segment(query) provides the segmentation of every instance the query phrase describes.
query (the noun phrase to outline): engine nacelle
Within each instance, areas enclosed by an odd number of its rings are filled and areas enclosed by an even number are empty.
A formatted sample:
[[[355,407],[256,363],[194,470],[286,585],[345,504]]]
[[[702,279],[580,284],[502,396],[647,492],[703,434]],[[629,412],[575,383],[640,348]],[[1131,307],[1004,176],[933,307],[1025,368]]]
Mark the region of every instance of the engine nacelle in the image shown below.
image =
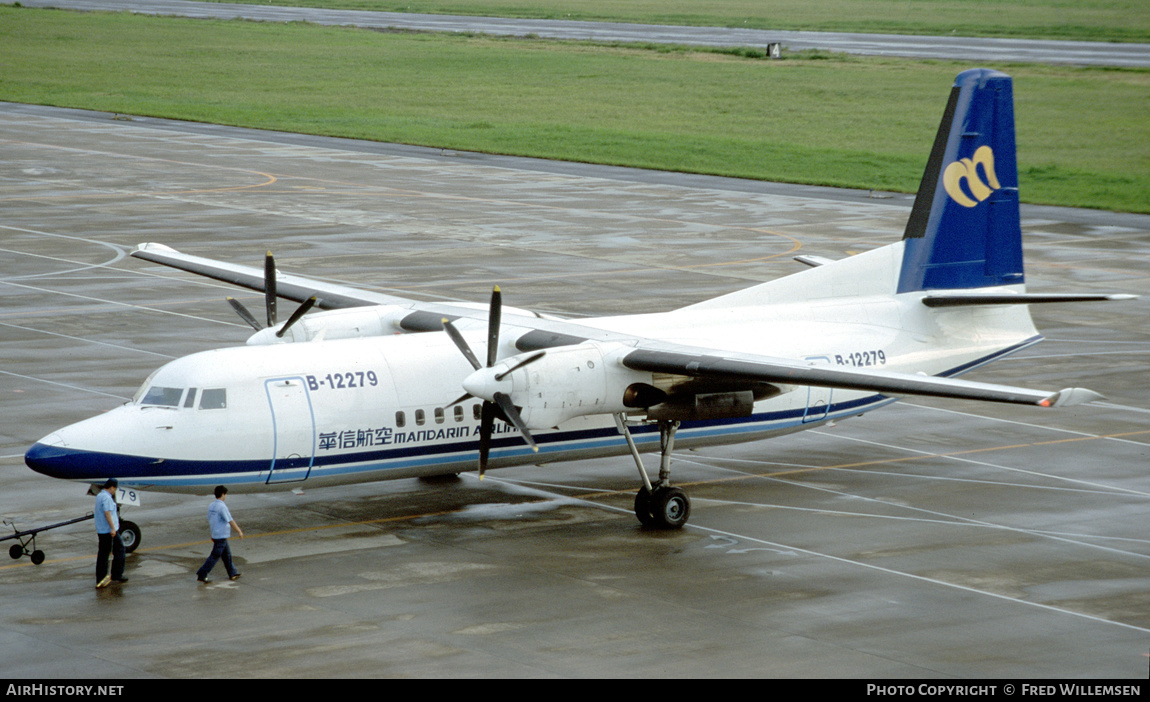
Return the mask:
[[[535,354],[523,354],[505,359],[494,366],[476,371],[464,381],[463,386],[472,395],[490,400],[496,392],[506,393],[520,410],[523,421],[531,430],[554,427],[577,416],[623,412],[634,406],[625,403],[628,387],[636,383],[651,384],[652,373],[627,369],[618,362],[632,348],[618,344],[585,342],[581,344],[547,349],[543,357],[509,373],[505,372]]]
[[[397,325],[404,316],[410,314],[410,310],[394,305],[383,305],[348,308],[309,313],[289,328],[282,338],[274,335],[283,324],[256,332],[246,341],[250,345],[313,341],[318,339],[332,340],[396,334],[401,332]]]
[[[258,331],[247,340],[247,344],[254,345],[359,338],[416,332],[440,331],[443,314],[413,310],[407,307],[395,305],[375,305],[308,313],[291,326],[282,337],[275,335],[287,322]],[[453,322],[458,330],[485,329],[487,325],[485,318],[472,318],[460,317]],[[529,311],[511,307],[503,307],[505,313],[549,319],[559,319],[546,315],[537,315]],[[485,306],[472,303],[453,303],[457,307],[486,310]]]

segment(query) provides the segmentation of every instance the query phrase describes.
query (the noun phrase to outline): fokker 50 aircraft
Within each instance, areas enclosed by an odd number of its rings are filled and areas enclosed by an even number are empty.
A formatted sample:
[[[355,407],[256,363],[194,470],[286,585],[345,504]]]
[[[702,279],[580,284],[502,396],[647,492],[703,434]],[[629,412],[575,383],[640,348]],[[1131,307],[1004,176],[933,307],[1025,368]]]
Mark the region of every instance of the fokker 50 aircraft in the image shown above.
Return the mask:
[[[123,487],[197,493],[224,482],[234,491],[269,490],[444,474],[594,457],[633,455],[641,481],[634,508],[644,526],[682,528],[691,512],[688,495],[670,483],[672,449],[759,440],[862,414],[911,394],[1052,407],[1087,402],[1100,396],[1086,389],[1034,390],[955,379],[961,374],[1041,341],[1029,314],[1029,304],[1133,297],[1120,295],[1027,294],[1024,285],[1011,77],[979,68],[959,74],[949,99],[902,241],[839,261],[799,257],[812,267],[796,274],[669,312],[572,321],[504,307],[497,287],[489,305],[420,302],[276,273],[270,253],[262,270],[186,255],[159,244],[142,244],[132,256],[266,293],[267,329],[233,299],[233,304],[257,331],[245,346],[201,352],[170,362],[150,375],[129,404],[46,435],[25,454],[28,467],[50,476],[89,483],[115,477]],[[288,321],[276,324],[276,298],[304,303]],[[658,449],[662,454],[658,477],[650,478],[639,453]]]

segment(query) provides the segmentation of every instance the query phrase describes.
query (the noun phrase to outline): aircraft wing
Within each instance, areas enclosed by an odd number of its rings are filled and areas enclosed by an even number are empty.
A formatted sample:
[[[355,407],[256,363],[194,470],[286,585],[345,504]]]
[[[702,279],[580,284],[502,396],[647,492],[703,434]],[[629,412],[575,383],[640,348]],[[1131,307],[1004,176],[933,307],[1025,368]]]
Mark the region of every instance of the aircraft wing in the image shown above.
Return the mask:
[[[701,350],[680,350],[652,348],[639,348],[623,356],[622,364],[630,369],[728,381],[750,381],[871,391],[892,396],[915,395],[966,399],[1047,407],[1075,405],[1103,398],[1098,393],[1080,388],[1069,388],[1054,392],[916,374],[829,367],[795,360]]]
[[[276,296],[302,303],[315,295],[315,307],[326,310],[383,305],[391,305],[409,310],[397,323],[400,329],[409,332],[443,331],[442,320],[470,319],[487,322],[488,308],[468,304],[420,301],[398,296],[363,290],[340,284],[276,272],[274,286]],[[266,292],[266,272],[261,268],[223,262],[180,252],[163,244],[142,243],[131,253],[133,257],[260,292]],[[634,337],[580,325],[553,317],[530,313],[508,311],[503,316],[504,324],[532,330],[519,342],[537,349],[577,343],[590,339],[606,341],[633,341]]]
[[[935,376],[812,365],[802,361],[688,346],[595,328],[567,320],[519,313],[503,314],[502,324],[526,330],[514,343],[519,352],[530,352],[591,341],[614,343],[633,349],[621,355],[621,364],[629,369],[716,380],[778,383],[871,391],[890,396],[921,395],[1042,406],[1066,406],[1101,399],[1101,395],[1082,388],[1069,388],[1054,392],[1042,391]],[[424,302],[296,276],[277,274],[276,295],[301,302],[315,295],[318,299],[316,306],[331,309],[377,305],[395,305],[409,310],[399,322],[400,328],[410,332],[442,331],[444,319],[487,320],[488,310],[446,302]],[[186,254],[160,244],[141,244],[131,256],[258,291],[264,291],[264,271],[255,267],[231,264]]]
[[[162,244],[145,243],[138,246],[131,256],[260,292],[265,292],[265,275],[261,268],[227,263],[183,253]],[[277,274],[276,295],[301,303],[314,295],[318,298],[316,306],[322,309],[338,309],[372,305],[403,304],[411,301],[405,298],[355,289],[345,286],[291,275]]]

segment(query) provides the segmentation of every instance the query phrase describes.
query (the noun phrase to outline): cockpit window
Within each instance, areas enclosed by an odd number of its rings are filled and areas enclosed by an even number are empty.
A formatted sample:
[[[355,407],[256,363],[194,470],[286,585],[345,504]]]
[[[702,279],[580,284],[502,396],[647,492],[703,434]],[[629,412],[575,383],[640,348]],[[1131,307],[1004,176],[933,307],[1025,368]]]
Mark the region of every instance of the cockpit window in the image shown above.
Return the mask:
[[[149,405],[175,407],[179,406],[180,401],[184,391],[183,388],[173,388],[153,386],[146,393],[141,401],[141,405]]]
[[[200,409],[221,409],[226,408],[227,404],[226,397],[226,389],[204,389],[201,394]]]
[[[132,399],[133,403],[140,403],[143,397],[145,392],[150,386],[154,377],[159,373],[160,368],[158,368],[152,372],[138,389]]]

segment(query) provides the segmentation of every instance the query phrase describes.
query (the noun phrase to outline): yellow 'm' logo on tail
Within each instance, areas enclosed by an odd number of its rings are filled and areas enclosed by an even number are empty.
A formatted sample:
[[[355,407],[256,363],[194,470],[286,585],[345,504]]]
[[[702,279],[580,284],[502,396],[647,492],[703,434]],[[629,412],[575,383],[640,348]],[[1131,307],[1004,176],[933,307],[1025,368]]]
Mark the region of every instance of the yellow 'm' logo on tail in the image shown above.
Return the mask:
[[[973,207],[987,198],[995,190],[1000,188],[994,169],[994,154],[990,147],[984,145],[977,149],[971,158],[964,158],[948,165],[943,174],[944,187],[952,200],[965,207]],[[986,178],[985,183],[980,177],[976,169],[981,164]],[[961,187],[961,183],[965,180],[972,199]]]

